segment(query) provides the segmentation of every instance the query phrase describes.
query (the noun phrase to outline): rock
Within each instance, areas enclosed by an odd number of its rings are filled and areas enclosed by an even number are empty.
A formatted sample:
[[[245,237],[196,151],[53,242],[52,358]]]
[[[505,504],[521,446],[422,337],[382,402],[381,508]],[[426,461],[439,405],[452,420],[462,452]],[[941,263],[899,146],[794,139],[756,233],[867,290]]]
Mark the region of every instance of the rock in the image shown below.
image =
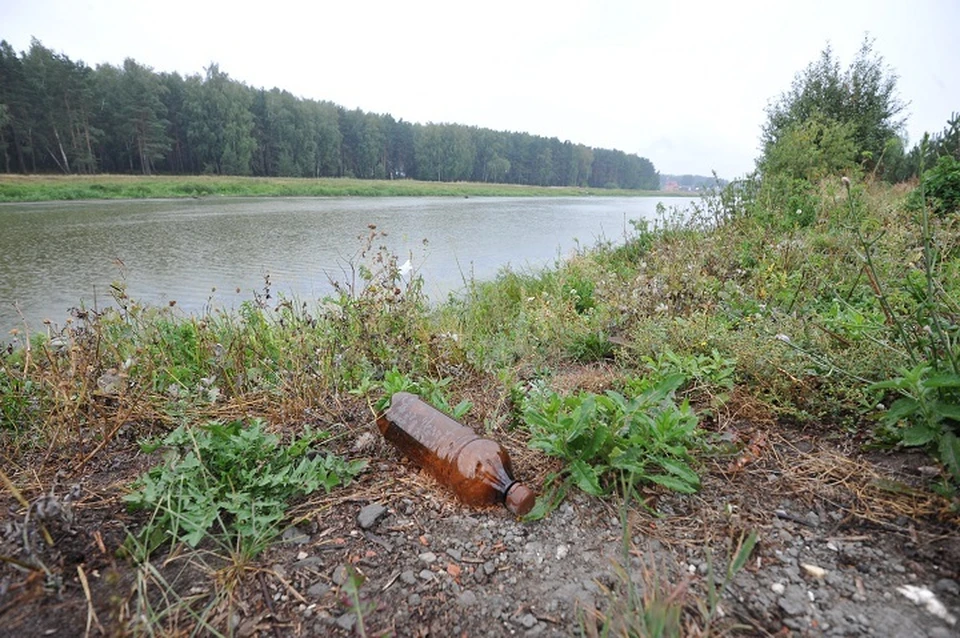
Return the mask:
[[[338,586],[342,586],[346,582],[348,574],[346,566],[340,565],[334,571],[331,578]]]
[[[358,524],[362,529],[367,530],[373,528],[386,513],[387,511],[386,507],[378,503],[371,503],[362,508],[359,513],[357,519]]]
[[[435,576],[433,572],[427,569],[419,571],[419,576],[421,579],[426,581],[433,580]]]
[[[330,586],[326,583],[322,581],[318,581],[312,585],[307,589],[307,594],[314,597],[319,598],[326,594],[330,590]]]
[[[416,593],[412,593],[408,598],[408,604],[412,607],[418,607],[421,603],[421,596]]]
[[[483,571],[489,576],[494,574],[496,570],[496,563],[492,560],[487,560],[483,565]]]
[[[310,541],[310,537],[294,525],[284,530],[282,534],[281,540],[283,543],[298,544],[305,544]]]
[[[801,566],[807,574],[815,578],[820,579],[824,578],[828,572],[826,570],[818,566],[806,563],[802,563]]]
[[[947,578],[942,578],[935,583],[934,588],[937,592],[955,595],[960,595],[960,585],[955,580]]]
[[[555,554],[556,560],[560,561],[567,557],[569,550],[569,546],[565,544],[561,544],[557,546]]]
[[[436,562],[437,558],[436,554],[432,552],[425,552],[420,554],[419,555],[419,560],[425,563],[430,564]]]
[[[462,606],[466,607],[475,605],[477,602],[477,596],[473,591],[469,590],[464,590],[460,595],[458,599],[458,603]]]
[[[412,585],[417,582],[415,574],[412,570],[407,570],[401,573],[400,578],[402,582],[408,585]]]
[[[302,569],[319,565],[323,562],[323,558],[318,556],[308,556],[304,558],[297,561],[293,566],[294,569]]]
[[[462,554],[460,550],[452,548],[446,549],[446,554],[454,560],[458,562],[462,560]]]
[[[534,627],[538,622],[535,616],[530,613],[526,613],[519,619],[519,623],[525,628],[530,629]]]
[[[779,595],[783,595],[785,593],[786,587],[783,583],[778,582],[771,585],[771,590],[775,593]]]
[[[782,597],[778,601],[778,606],[789,616],[797,616],[806,614],[809,608],[809,600],[802,587],[790,586]]]
[[[336,625],[347,631],[351,631],[356,623],[356,616],[351,612],[347,612],[342,615],[336,619]]]

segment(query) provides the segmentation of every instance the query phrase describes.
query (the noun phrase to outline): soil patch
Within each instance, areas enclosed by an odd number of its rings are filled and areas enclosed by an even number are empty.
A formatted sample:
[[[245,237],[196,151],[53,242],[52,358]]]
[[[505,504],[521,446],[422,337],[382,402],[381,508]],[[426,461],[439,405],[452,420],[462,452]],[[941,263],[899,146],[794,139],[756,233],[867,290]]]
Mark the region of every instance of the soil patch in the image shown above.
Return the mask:
[[[622,631],[628,590],[650,598],[658,591],[685,601],[690,635],[703,623],[696,604],[706,601],[709,574],[721,581],[738,541],[755,529],[760,540],[746,565],[723,591],[714,627],[733,635],[855,636],[882,635],[943,637],[957,635],[960,612],[960,529],[947,501],[922,487],[929,471],[925,456],[908,454],[854,456],[823,439],[764,422],[762,429],[745,422],[724,432],[735,452],[704,467],[703,489],[692,497],[652,490],[629,508],[574,493],[546,520],[522,524],[502,508],[465,509],[429,477],[403,463],[366,422],[342,426],[344,454],[371,458],[369,469],[350,487],[297,504],[291,513],[294,525],[253,561],[237,561],[222,547],[155,555],[149,565],[136,565],[116,554],[127,533],[143,522],[125,511],[121,499],[127,485],[156,459],[143,456],[132,442],[120,437],[74,475],[69,470],[72,459],[50,460],[43,467],[61,466],[60,474],[32,472],[27,461],[9,475],[31,505],[31,516],[8,489],[3,492],[0,550],[0,634],[11,636],[126,635],[143,632],[145,618],[175,635],[191,633],[203,617],[200,634],[222,633],[239,636],[321,636],[376,635],[418,636],[599,635],[604,622]],[[520,434],[500,436],[512,453],[518,477],[534,486],[550,471],[551,461],[526,449]]]

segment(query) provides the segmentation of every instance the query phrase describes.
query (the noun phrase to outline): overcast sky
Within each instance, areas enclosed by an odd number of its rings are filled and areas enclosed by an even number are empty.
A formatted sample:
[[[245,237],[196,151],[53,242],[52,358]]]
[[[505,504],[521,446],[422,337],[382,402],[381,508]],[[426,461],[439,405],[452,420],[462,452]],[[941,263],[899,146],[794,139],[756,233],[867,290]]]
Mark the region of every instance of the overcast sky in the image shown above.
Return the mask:
[[[118,65],[128,56],[156,70],[194,74],[215,61],[233,78],[256,87],[279,87],[295,94],[418,122],[454,122],[501,130],[520,131],[644,155],[663,173],[717,173],[729,179],[752,169],[765,108],[829,42],[845,68],[868,31],[877,50],[899,77],[900,98],[910,103],[907,133],[912,144],[926,131],[941,131],[952,111],[960,111],[960,2],[949,0],[754,2],[700,2],[487,0],[467,3],[449,0],[216,2],[212,1],[0,0],[0,37],[22,52],[34,36],[49,48],[92,66],[103,63]]]

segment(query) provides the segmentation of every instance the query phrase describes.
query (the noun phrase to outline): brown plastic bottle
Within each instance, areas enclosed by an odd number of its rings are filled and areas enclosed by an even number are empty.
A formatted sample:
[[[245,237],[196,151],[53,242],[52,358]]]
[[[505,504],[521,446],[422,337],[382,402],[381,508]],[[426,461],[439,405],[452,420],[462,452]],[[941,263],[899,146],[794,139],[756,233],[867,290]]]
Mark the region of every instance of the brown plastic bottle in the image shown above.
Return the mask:
[[[399,392],[392,395],[391,406],[378,419],[377,424],[384,437],[417,465],[425,469],[441,483],[452,488],[462,502],[474,506],[502,503],[514,514],[521,516],[529,512],[535,501],[534,492],[514,480],[510,458],[505,450],[494,441],[480,437],[471,429],[462,425],[410,393]]]

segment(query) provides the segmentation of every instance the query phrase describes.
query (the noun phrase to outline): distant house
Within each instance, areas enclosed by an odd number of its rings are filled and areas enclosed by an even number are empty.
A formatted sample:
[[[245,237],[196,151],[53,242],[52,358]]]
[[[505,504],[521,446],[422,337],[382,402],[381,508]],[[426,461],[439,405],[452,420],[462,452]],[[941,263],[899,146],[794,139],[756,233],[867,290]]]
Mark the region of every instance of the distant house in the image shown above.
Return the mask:
[[[681,191],[681,186],[677,181],[673,180],[669,180],[665,182],[663,189],[665,191]]]

